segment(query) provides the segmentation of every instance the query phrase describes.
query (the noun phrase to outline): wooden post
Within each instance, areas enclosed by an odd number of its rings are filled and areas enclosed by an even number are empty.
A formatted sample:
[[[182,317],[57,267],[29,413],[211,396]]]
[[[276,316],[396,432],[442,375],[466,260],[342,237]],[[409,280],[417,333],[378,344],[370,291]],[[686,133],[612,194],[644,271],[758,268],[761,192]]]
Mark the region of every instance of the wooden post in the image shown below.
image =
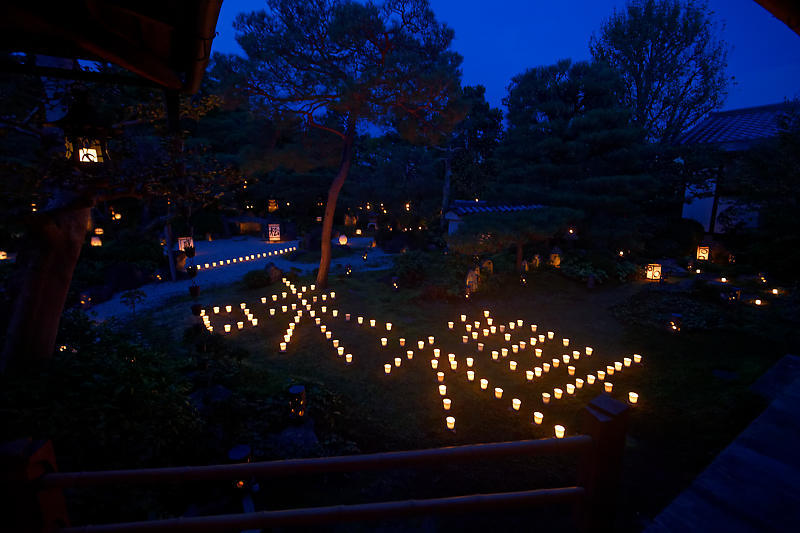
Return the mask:
[[[37,480],[45,474],[57,471],[54,451],[51,441],[37,441],[27,438],[0,445],[0,478],[4,487],[3,492],[9,500],[9,513],[2,516],[3,530],[25,533],[47,533],[69,525],[65,501],[60,488],[41,489],[37,485]]]
[[[609,394],[602,394],[592,400],[582,412],[582,432],[592,437],[591,451],[582,457],[578,471],[578,485],[586,489],[586,497],[580,506],[579,527],[584,532],[608,532],[615,531],[615,512],[619,502],[619,490],[628,419],[629,408],[627,404],[614,399]]]

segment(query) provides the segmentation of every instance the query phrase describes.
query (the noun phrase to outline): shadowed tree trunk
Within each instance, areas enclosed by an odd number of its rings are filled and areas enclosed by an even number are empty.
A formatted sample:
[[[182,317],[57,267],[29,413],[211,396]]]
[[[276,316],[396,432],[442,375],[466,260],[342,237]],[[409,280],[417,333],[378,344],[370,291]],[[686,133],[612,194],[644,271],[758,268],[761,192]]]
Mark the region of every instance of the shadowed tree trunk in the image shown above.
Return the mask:
[[[53,355],[60,320],[71,281],[90,222],[90,205],[59,209],[41,213],[32,220],[27,245],[18,256],[18,279],[15,284],[19,291],[13,303],[7,334],[0,362],[0,373],[9,367],[40,362],[49,358]]]
[[[520,242],[516,242],[516,272],[519,273],[522,271],[523,251],[523,244]]]
[[[448,148],[444,161],[445,168],[442,198],[442,209],[440,222],[443,229],[446,225],[445,215],[447,211],[450,201],[451,177],[452,172],[451,167],[452,150]]]
[[[329,189],[323,221],[320,263],[316,281],[317,285],[321,288],[327,287],[328,275],[330,267],[332,250],[331,243],[333,222],[338,196],[349,172],[353,154],[353,146],[356,132],[355,127],[355,119],[351,116],[348,120],[347,126],[344,136],[344,143],[341,162],[338,172]]]

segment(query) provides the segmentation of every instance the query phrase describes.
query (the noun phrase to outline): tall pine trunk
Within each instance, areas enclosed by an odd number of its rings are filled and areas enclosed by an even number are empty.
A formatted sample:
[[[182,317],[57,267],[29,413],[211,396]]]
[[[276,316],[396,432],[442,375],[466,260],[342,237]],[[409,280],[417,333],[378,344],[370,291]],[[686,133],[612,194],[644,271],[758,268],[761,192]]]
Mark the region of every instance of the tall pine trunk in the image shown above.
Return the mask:
[[[451,164],[452,150],[448,148],[447,154],[444,160],[445,167],[443,191],[442,196],[442,207],[440,223],[442,228],[445,228],[446,224],[445,215],[450,203],[451,175]]]
[[[19,277],[14,284],[18,291],[12,307],[7,333],[0,361],[0,373],[9,367],[17,367],[39,363],[50,358],[54,352],[58,328],[72,278],[90,222],[90,206],[71,207],[45,212],[34,218],[29,231],[28,242],[17,258]]]
[[[523,244],[520,242],[516,242],[516,272],[520,274],[522,270],[523,252]]]
[[[327,201],[323,220],[320,264],[316,281],[317,285],[322,288],[327,287],[328,275],[330,268],[332,249],[331,244],[333,223],[338,196],[349,172],[353,154],[353,146],[356,132],[355,127],[355,119],[351,117],[348,121],[344,137],[344,143],[341,160],[338,172],[329,189]]]

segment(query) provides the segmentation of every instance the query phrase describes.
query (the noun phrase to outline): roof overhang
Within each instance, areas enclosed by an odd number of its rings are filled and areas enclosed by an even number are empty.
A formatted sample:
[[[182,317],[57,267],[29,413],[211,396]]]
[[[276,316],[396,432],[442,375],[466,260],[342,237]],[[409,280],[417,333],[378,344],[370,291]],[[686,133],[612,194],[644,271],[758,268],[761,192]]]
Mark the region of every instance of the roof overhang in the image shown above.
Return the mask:
[[[795,0],[756,0],[756,2],[788,26],[791,30],[800,35],[800,3]]]
[[[30,0],[24,1],[14,0],[0,3],[0,48],[6,51],[113,63],[141,77],[141,79],[130,77],[130,84],[142,84],[143,80],[162,88],[191,94],[198,90],[208,63],[222,0],[91,0],[75,0],[56,2]],[[92,73],[59,69],[44,69],[36,64],[0,65],[0,70],[67,78],[92,79]],[[126,83],[125,77],[117,76],[113,83]]]

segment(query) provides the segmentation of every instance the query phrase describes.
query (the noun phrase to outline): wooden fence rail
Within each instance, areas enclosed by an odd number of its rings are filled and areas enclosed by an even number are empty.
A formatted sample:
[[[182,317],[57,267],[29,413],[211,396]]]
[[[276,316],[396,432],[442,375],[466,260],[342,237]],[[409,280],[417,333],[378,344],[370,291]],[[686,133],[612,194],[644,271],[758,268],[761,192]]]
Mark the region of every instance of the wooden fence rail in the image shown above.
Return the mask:
[[[604,394],[592,400],[582,413],[585,434],[561,439],[545,439],[466,445],[432,449],[347,456],[204,466],[66,473],[57,472],[54,450],[50,441],[35,442],[28,439],[6,444],[0,451],[0,466],[5,493],[12,495],[12,513],[0,518],[0,526],[8,526],[8,530],[35,533],[58,531],[65,533],[184,531],[217,531],[394,518],[407,516],[480,511],[568,502],[576,505],[577,528],[584,531],[613,531],[615,501],[617,496],[627,425],[627,405]],[[304,475],[437,466],[475,460],[517,456],[535,457],[550,455],[578,455],[578,484],[559,488],[353,505],[310,508],[88,526],[70,527],[63,492],[64,488],[134,484],[156,484]]]

